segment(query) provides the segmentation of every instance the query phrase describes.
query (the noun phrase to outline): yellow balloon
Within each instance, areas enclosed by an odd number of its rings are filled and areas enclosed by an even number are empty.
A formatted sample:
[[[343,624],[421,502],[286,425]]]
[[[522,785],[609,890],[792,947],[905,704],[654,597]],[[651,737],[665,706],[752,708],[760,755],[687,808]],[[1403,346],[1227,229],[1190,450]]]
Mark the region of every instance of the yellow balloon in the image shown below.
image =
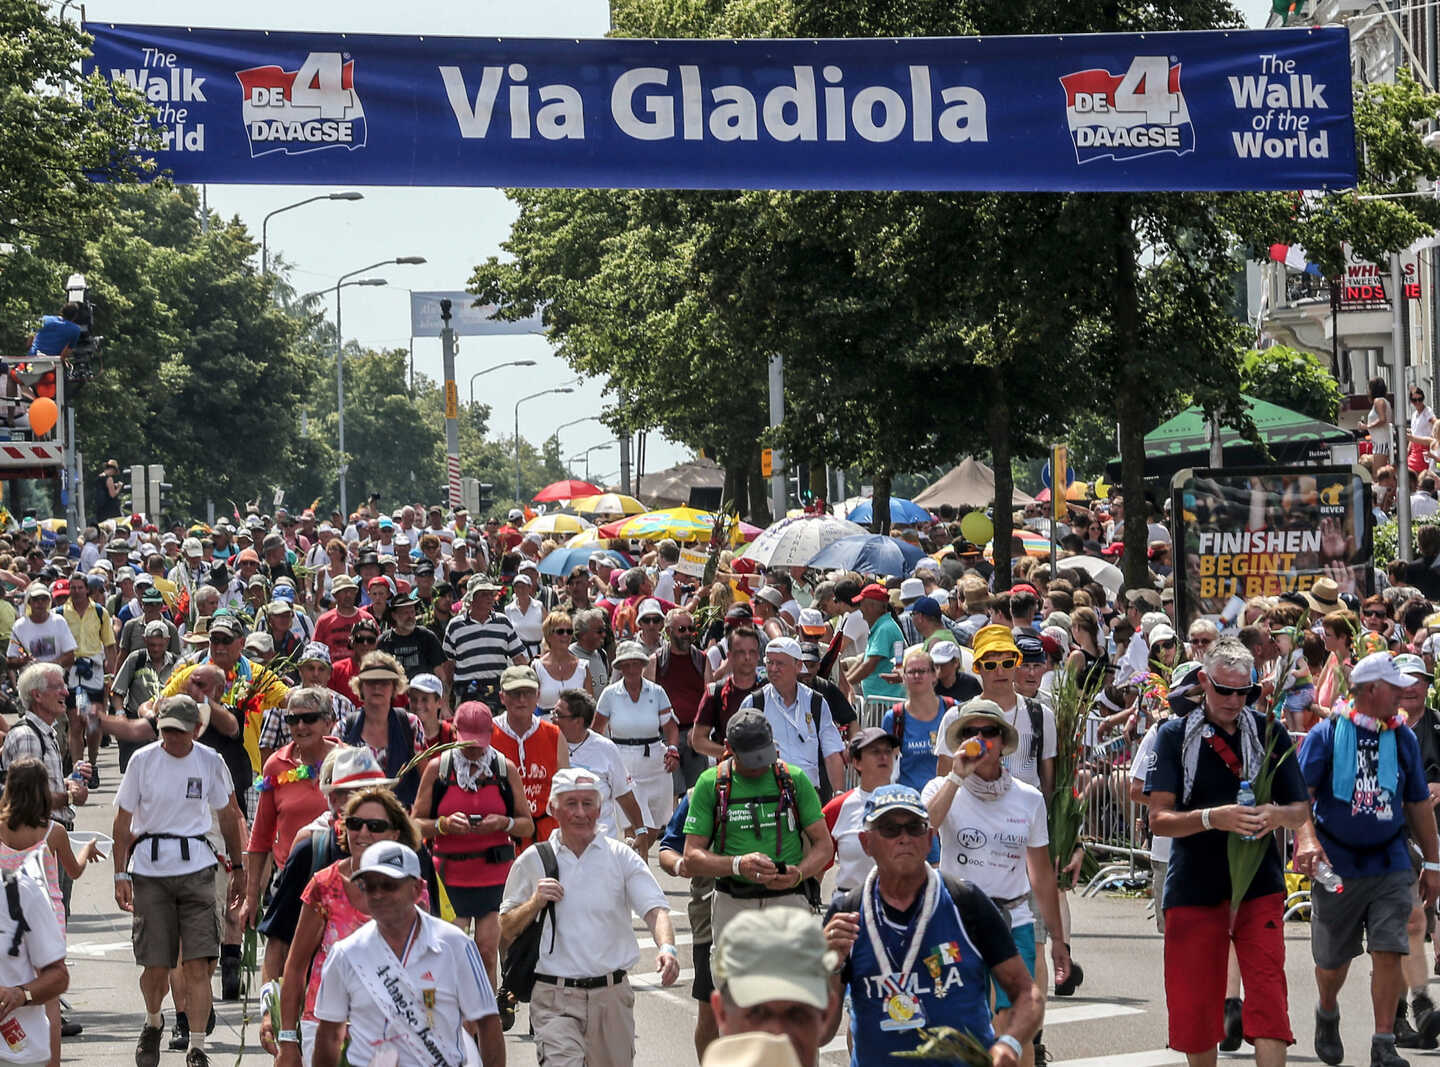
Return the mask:
[[[31,402],[29,409],[29,420],[32,431],[38,435],[46,435],[55,427],[58,417],[58,410],[54,400],[47,397],[40,397]]]
[[[961,521],[961,532],[967,540],[981,546],[992,539],[994,528],[991,519],[980,511],[973,511],[966,514]]]

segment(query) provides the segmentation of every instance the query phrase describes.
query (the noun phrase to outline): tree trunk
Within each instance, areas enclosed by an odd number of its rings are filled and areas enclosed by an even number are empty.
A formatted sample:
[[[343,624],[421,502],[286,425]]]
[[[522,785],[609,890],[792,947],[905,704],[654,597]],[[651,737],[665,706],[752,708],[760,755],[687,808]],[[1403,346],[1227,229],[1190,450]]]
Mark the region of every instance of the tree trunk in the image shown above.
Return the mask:
[[[998,593],[1010,589],[1012,580],[1011,546],[1013,502],[1013,473],[1011,468],[1010,413],[1003,378],[998,367],[992,366],[989,371],[991,401],[987,421],[995,488],[993,504],[993,544],[992,556],[994,567],[993,590]]]
[[[871,529],[875,533],[883,535],[888,534],[891,528],[890,503],[891,499],[892,473],[888,470],[883,470],[876,473],[873,480],[872,517]]]
[[[1121,377],[1117,407],[1124,507],[1123,567],[1126,589],[1148,587],[1148,507],[1144,494],[1144,434],[1148,412],[1146,398],[1148,391],[1144,382],[1137,380],[1133,369],[1128,369]],[[1128,201],[1120,196],[1113,198],[1114,216],[1112,239],[1114,278],[1113,325],[1115,340],[1115,355],[1120,367],[1137,368],[1142,362],[1130,360],[1139,347],[1139,305],[1137,287],[1136,244]]]
[[[722,492],[723,500],[729,503],[736,513],[742,516],[748,514],[748,465],[743,459],[737,462],[731,457],[726,457],[725,466],[725,483]]]
[[[763,528],[769,525],[775,520],[771,517],[769,503],[769,481],[760,471],[760,451],[757,444],[752,450],[747,469],[750,492],[750,510],[752,523]]]
[[[816,462],[812,461],[809,465],[809,481],[808,488],[815,501],[829,501],[830,491],[827,481],[828,467],[822,462]]]

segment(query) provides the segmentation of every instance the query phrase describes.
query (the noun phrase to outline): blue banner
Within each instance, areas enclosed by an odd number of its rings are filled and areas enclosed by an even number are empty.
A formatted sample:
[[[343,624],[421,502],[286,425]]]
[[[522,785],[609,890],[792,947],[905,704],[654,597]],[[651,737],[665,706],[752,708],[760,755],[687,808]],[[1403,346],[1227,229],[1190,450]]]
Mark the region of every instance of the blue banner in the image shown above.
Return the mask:
[[[445,298],[451,300],[451,317],[450,326],[456,336],[486,336],[543,334],[545,330],[540,312],[519,320],[511,321],[491,318],[499,306],[492,304],[476,305],[474,294],[464,291],[411,291],[411,337],[440,337],[445,324],[441,314],[440,301]]]
[[[163,146],[156,161],[179,182],[451,186],[1055,191],[1286,190],[1346,187],[1356,180],[1348,36],[1344,28],[980,38],[790,40],[472,39],[179,28],[88,23],[95,40],[90,68],[140,89],[157,110]]]

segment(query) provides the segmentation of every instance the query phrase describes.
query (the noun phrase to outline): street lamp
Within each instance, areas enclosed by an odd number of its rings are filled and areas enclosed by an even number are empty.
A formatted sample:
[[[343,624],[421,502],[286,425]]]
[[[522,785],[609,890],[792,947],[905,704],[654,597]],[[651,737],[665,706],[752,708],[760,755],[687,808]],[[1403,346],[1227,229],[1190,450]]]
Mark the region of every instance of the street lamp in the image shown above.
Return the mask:
[[[608,449],[615,446],[616,442],[612,441],[606,441],[591,447],[570,458],[567,462],[573,462],[583,457],[585,461],[585,481],[590,482],[590,454],[595,451]]]
[[[268,251],[267,236],[268,222],[272,216],[321,200],[356,201],[363,199],[363,194],[357,191],[346,191],[314,196],[285,206],[274,210],[265,215],[262,221],[262,275],[268,271]]]
[[[521,490],[520,486],[521,476],[519,414],[520,405],[525,402],[545,395],[563,393],[571,393],[575,390],[568,386],[561,386],[539,391],[521,398],[515,403],[515,437],[514,441],[515,455],[515,481],[516,501],[521,501]]]
[[[344,413],[343,336],[341,325],[341,308],[340,291],[346,280],[380,267],[391,265],[408,265],[425,264],[426,258],[419,256],[405,256],[379,261],[340,276],[334,288],[335,300],[337,343],[336,349],[337,385],[338,445],[340,455],[339,476],[339,505],[343,517],[348,518],[346,475],[348,465],[345,454]]]
[[[536,360],[517,360],[502,363],[478,371],[470,377],[469,390],[469,402],[472,409],[475,403],[474,392],[475,380],[479,377],[504,367],[519,366],[536,366]]]
[[[587,416],[564,423],[559,426],[553,431],[551,436],[558,438],[559,433],[566,428],[583,423],[591,421],[601,421],[597,416]]]

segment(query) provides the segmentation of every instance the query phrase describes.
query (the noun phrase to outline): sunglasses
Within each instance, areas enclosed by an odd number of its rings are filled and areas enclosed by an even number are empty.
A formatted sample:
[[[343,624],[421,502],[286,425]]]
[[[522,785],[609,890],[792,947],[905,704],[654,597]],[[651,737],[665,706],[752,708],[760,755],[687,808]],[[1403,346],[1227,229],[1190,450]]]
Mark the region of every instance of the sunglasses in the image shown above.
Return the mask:
[[[209,645],[222,645],[232,643],[240,638],[236,636],[211,631],[209,635]]]
[[[371,636],[352,636],[350,643],[352,647],[357,646],[363,646],[374,645],[378,643],[378,638]]]
[[[560,628],[558,627],[551,630],[551,635],[573,635],[574,631],[573,628]]]
[[[283,719],[287,726],[294,726],[301,723],[312,725],[320,721],[324,716],[319,712],[300,712],[302,713],[284,714]]]
[[[883,838],[894,839],[904,836],[916,838],[928,837],[931,831],[930,825],[918,819],[907,819],[905,820],[888,820],[879,822],[873,827],[873,831]]]
[[[1249,684],[1241,686],[1228,686],[1220,684],[1210,680],[1209,685],[1213,688],[1217,695],[1225,696],[1244,695],[1248,696],[1254,691],[1255,687]]]
[[[998,659],[983,659],[976,661],[976,667],[982,671],[991,672],[998,670],[1010,670],[1018,666],[1021,658],[1017,655],[1006,655]]]
[[[363,829],[367,829],[372,833],[378,834],[394,829],[389,819],[369,819],[353,816],[348,816],[345,821],[345,825],[348,830],[357,832]]]
[[[1410,398],[1411,401],[1417,403],[1423,403],[1424,399],[1423,396],[1418,396],[1412,395]]]
[[[965,738],[979,736],[988,739],[992,739],[1000,737],[1003,731],[999,726],[991,724],[976,726],[965,726],[960,729],[960,737]]]
[[[1154,643],[1152,647],[1158,651],[1166,651],[1175,649],[1176,643],[1173,639]]]
[[[1384,610],[1368,609],[1363,612],[1365,617],[1370,618],[1384,618],[1388,617],[1386,612]]]
[[[398,891],[401,881],[382,877],[362,879],[359,883],[360,888],[363,893],[370,895],[386,895]]]

